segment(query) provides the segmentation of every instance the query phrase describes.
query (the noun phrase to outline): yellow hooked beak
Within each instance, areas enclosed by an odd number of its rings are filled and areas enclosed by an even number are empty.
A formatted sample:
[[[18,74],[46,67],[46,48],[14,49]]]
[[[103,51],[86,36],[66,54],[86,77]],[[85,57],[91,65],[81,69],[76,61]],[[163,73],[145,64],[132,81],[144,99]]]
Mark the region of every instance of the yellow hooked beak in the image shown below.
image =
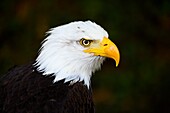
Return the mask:
[[[101,56],[110,58],[114,59],[116,63],[116,67],[118,66],[120,59],[120,54],[118,49],[116,45],[109,39],[105,37],[104,37],[102,41],[98,44],[98,46],[91,47],[88,49],[84,50],[84,52],[88,53],[92,53],[96,56]]]

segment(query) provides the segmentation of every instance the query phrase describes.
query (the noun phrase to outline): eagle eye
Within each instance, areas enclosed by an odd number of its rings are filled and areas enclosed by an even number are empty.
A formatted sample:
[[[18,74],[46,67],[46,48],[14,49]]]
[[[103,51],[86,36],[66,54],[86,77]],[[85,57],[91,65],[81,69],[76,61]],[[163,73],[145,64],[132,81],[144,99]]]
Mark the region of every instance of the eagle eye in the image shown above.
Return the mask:
[[[81,45],[85,47],[89,47],[92,42],[94,41],[92,40],[82,38],[79,42]]]

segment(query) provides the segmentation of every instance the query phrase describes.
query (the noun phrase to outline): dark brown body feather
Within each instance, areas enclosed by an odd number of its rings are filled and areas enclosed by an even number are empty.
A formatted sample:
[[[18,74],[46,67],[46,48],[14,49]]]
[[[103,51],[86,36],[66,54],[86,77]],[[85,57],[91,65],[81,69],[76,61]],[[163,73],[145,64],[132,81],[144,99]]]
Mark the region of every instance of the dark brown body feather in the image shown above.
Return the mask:
[[[2,77],[0,81],[0,113],[94,113],[94,106],[92,98],[91,88],[88,89],[82,82],[78,82],[72,85],[68,85],[71,83],[65,83],[61,81],[54,83],[53,84],[54,76],[50,75],[49,76],[45,76],[38,72],[36,70],[32,65],[33,64],[29,64],[27,65],[22,66],[18,67],[15,67],[9,70],[7,74]]]

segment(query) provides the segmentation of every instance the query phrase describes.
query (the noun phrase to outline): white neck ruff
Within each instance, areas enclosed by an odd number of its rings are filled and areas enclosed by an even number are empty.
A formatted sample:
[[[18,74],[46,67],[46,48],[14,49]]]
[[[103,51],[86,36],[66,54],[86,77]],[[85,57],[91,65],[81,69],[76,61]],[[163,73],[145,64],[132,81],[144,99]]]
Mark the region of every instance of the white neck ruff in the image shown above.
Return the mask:
[[[108,35],[106,31],[96,24],[89,21],[85,22],[78,22],[72,23],[62,26],[57,27],[48,32],[50,35],[44,40],[38,56],[34,65],[35,66],[36,66],[38,71],[43,73],[43,75],[47,75],[52,74],[55,76],[54,82],[56,82],[64,79],[66,83],[67,82],[69,81],[73,83],[80,81],[84,81],[84,83],[88,88],[90,84],[90,79],[92,75],[96,70],[100,69],[101,65],[103,62],[105,58],[104,57],[96,56],[83,52],[85,48],[81,46],[81,45],[77,43],[82,37],[89,37],[89,38],[102,40],[104,36],[108,38]]]

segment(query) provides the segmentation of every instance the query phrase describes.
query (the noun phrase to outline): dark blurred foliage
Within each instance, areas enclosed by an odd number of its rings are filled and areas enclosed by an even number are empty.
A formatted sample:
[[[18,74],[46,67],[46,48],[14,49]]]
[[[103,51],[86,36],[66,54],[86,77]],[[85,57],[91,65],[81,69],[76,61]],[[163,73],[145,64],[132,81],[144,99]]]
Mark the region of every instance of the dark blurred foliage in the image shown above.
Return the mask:
[[[104,64],[102,70],[97,72],[92,78],[92,83],[94,91],[94,97],[96,105],[96,109],[97,113],[170,113],[170,45],[170,1],[166,0],[146,0],[140,1],[130,0],[126,1],[122,0],[69,0],[1,0],[0,5],[0,73],[6,73],[7,69],[15,64],[22,64],[32,60],[36,57],[38,49],[46,31],[50,28],[76,20],[87,20],[89,19],[103,26],[109,33],[111,38],[117,45],[121,53],[121,61],[119,66],[115,69],[115,61],[108,59]]]

